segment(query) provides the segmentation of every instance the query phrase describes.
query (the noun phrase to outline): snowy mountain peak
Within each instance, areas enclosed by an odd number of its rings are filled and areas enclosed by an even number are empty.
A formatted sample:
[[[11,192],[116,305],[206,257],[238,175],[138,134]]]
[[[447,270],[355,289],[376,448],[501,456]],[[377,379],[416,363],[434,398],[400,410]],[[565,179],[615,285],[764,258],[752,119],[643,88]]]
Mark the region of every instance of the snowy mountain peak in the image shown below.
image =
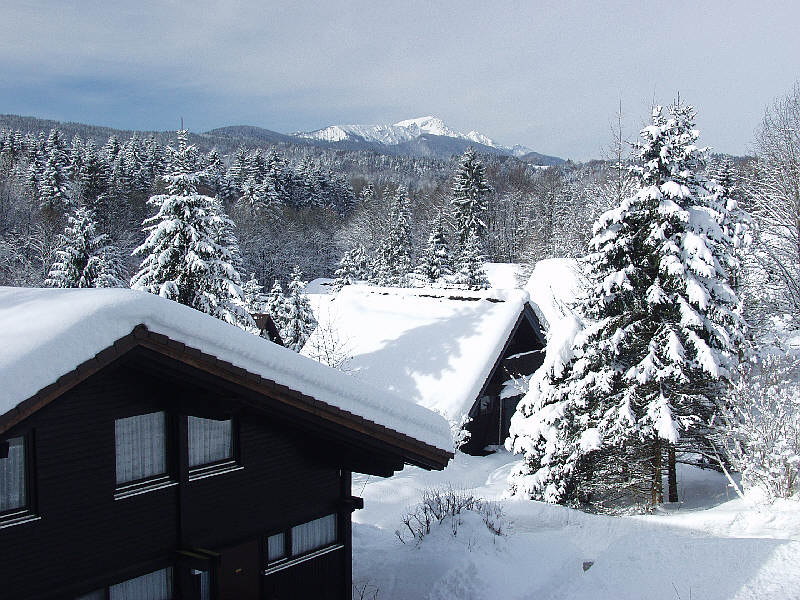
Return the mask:
[[[293,133],[295,137],[333,143],[343,142],[377,144],[385,146],[394,146],[418,140],[423,136],[434,136],[478,144],[485,147],[483,152],[492,147],[497,153],[521,157],[534,152],[530,148],[519,145],[509,147],[498,144],[486,135],[474,130],[464,133],[450,128],[438,117],[429,115],[399,121],[393,124],[367,125],[334,125],[314,131]],[[452,153],[454,147],[443,140],[434,140],[426,139],[425,144],[441,148],[444,155]],[[550,164],[557,164],[561,159],[553,157],[543,157],[553,160]]]
[[[388,145],[394,145],[413,140],[424,134],[463,139],[495,148],[503,148],[488,137],[476,131],[471,131],[465,134],[450,128],[440,118],[433,116],[424,116],[415,118],[403,120],[390,125],[335,125],[322,129],[310,132],[297,132],[295,136],[332,142],[338,142],[360,138],[368,142],[373,142]]]

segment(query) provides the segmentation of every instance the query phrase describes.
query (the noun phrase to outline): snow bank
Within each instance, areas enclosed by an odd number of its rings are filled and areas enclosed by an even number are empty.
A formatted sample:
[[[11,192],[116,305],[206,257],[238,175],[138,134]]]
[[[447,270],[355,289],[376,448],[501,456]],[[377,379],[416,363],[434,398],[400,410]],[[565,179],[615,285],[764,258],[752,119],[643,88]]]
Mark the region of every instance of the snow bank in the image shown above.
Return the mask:
[[[306,344],[302,353],[313,357],[323,335],[335,334],[350,357],[343,367],[358,379],[372,384],[456,420],[469,410],[481,389],[528,299],[528,294],[521,290],[489,290],[480,292],[446,289],[416,288],[387,288],[353,285],[345,286],[318,316],[319,326]]]
[[[498,598],[508,599],[633,600],[670,600],[696,598],[706,600],[783,600],[800,598],[800,513],[796,501],[756,507],[751,501],[727,500],[726,479],[719,473],[679,465],[679,487],[687,501],[678,509],[647,516],[616,517],[593,515],[555,505],[504,497],[507,473],[515,468],[515,458],[503,452],[483,458],[458,454],[441,473],[408,468],[386,480],[359,476],[354,481],[354,491],[365,498],[365,509],[354,513],[354,580],[380,590],[378,597],[396,600],[418,600]],[[465,518],[454,538],[446,523],[417,545],[401,544],[394,534],[407,507],[416,503],[423,488],[450,486],[471,492],[474,496],[500,501],[511,527],[509,535],[499,538],[490,534],[480,520]],[[594,563],[584,572],[583,562]]]
[[[452,442],[448,424],[440,416],[377,388],[363,384],[350,377],[193,309],[145,292],[117,289],[37,289],[0,287],[0,371],[3,383],[0,393],[0,415],[6,412],[131,332],[136,325],[143,324],[149,329],[297,391],[442,449],[452,450]]]

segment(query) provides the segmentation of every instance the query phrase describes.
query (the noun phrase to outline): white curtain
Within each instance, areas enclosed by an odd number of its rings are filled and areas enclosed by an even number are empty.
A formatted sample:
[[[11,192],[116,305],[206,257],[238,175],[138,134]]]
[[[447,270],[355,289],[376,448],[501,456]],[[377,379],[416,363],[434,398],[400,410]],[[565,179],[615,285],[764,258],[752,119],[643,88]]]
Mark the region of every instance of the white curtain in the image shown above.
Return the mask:
[[[171,600],[173,596],[172,567],[156,571],[109,587],[109,593],[110,600]]]
[[[194,467],[232,458],[232,420],[215,420],[189,416],[188,421],[189,466]]]
[[[116,483],[120,484],[143,479],[166,473],[166,419],[164,411],[115,420],[116,449]]]
[[[285,533],[279,533],[268,537],[268,562],[272,562],[286,556],[285,545]]]
[[[336,514],[332,514],[292,528],[292,555],[297,555],[317,549],[335,542],[337,538],[336,531]]]
[[[7,440],[9,445],[8,457],[0,460],[0,512],[21,508],[25,506],[26,502],[25,475],[25,448],[23,436]]]

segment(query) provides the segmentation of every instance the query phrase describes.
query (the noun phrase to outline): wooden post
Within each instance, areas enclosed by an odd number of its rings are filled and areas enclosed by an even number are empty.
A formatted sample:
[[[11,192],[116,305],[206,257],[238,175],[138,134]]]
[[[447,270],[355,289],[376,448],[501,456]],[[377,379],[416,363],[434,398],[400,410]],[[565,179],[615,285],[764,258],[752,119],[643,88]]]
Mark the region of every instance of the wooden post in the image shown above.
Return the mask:
[[[674,444],[670,443],[668,446],[668,501],[671,503],[678,503],[678,489],[676,467],[676,453]]]

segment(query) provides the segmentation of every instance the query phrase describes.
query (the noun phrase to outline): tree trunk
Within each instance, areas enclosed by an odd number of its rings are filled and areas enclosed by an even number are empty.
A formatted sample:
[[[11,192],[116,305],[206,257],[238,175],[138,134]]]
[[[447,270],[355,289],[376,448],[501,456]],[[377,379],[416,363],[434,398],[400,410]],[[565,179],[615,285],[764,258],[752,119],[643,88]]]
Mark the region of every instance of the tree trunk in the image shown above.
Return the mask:
[[[655,505],[663,503],[662,461],[662,449],[660,439],[656,437],[653,444],[652,469],[651,505]]]
[[[671,503],[678,503],[678,489],[676,467],[676,454],[674,445],[670,443],[668,449],[668,501]]]

